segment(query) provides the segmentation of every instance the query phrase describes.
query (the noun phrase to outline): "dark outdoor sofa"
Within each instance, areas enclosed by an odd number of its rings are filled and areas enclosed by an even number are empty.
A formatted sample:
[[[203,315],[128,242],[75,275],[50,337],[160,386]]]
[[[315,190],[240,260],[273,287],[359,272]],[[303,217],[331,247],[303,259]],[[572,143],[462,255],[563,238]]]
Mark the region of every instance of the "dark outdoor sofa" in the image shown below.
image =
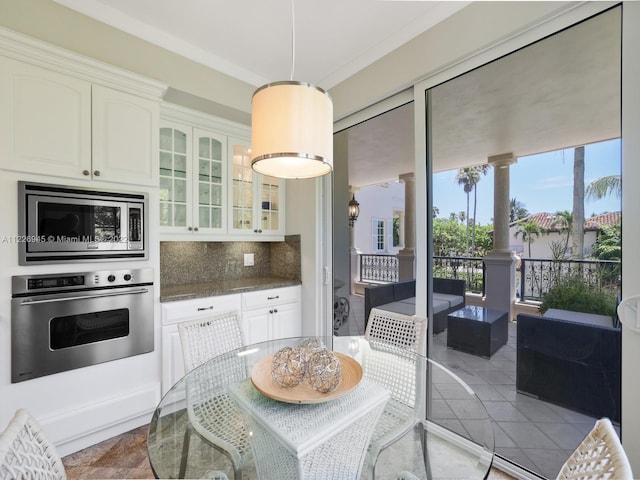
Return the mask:
[[[517,391],[560,406],[598,418],[607,417],[616,423],[621,421],[621,332],[612,319],[604,322],[597,316],[559,310],[555,315],[562,318],[553,318],[547,311],[545,316],[522,314],[517,315],[517,362],[516,385]]]
[[[378,308],[411,315],[415,314],[415,280],[406,281],[376,286],[365,287],[364,292],[365,323],[366,327],[371,309]],[[432,328],[434,333],[439,333],[447,328],[447,314],[465,306],[465,297],[466,285],[464,280],[433,278],[433,309],[434,315]]]

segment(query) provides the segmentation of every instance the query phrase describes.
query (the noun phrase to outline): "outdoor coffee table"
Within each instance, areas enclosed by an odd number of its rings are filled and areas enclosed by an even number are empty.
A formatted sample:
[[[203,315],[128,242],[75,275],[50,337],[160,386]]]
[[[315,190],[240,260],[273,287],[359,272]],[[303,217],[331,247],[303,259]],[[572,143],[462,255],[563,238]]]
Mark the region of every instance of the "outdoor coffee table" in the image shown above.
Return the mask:
[[[507,344],[508,330],[508,313],[477,306],[466,306],[449,314],[447,328],[447,346],[468,353],[489,358],[503,345]]]

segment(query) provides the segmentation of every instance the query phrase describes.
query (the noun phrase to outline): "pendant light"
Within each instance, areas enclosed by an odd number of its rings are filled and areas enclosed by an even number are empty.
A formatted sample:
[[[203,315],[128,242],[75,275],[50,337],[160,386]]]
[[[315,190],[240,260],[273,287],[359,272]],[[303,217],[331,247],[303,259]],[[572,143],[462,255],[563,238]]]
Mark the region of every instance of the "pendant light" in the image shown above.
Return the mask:
[[[331,98],[325,90],[309,83],[294,81],[295,37],[294,0],[292,0],[292,57],[291,80],[269,83],[258,88],[254,93],[252,99],[252,142],[251,163],[252,169],[259,173],[280,178],[309,178],[321,176],[331,172],[333,167],[333,107]]]

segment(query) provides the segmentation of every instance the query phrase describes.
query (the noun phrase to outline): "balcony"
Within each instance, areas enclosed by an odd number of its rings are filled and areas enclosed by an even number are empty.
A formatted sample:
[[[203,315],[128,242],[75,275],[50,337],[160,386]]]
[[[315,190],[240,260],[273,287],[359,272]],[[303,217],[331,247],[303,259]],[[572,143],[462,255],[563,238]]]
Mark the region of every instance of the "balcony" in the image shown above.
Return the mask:
[[[592,427],[597,418],[520,393],[516,389],[517,355],[517,322],[509,321],[508,342],[488,359],[447,348],[447,331],[434,335],[429,356],[450,369],[470,386],[482,401],[491,418],[494,427],[496,453],[544,477],[555,478],[563,463]],[[585,283],[619,289],[620,263],[611,261],[524,259],[517,266],[516,276],[518,297],[514,306],[514,318],[519,313],[537,314],[542,297],[558,279],[570,277],[583,279]],[[467,304],[483,305],[485,269],[481,258],[455,257],[433,257],[433,272],[436,277],[463,279],[467,282]],[[463,422],[464,410],[457,398],[458,392],[453,388],[435,391],[431,403],[431,419],[455,432],[467,435]],[[359,264],[367,267],[361,270],[360,280],[364,283],[386,283],[385,278],[397,278],[395,257],[380,255],[371,256],[363,255]],[[364,332],[364,312],[363,297],[352,294],[349,334],[361,336]]]

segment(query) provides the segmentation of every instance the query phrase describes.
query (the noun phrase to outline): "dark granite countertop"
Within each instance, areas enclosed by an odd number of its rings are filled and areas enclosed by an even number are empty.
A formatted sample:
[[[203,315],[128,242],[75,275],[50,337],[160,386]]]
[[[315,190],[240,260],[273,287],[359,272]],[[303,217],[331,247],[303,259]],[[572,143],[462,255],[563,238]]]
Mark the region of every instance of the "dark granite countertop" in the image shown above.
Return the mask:
[[[161,285],[160,302],[167,302],[207,297],[263,290],[267,289],[300,285],[301,281],[275,277],[263,277],[259,278],[252,278],[228,280],[221,280],[213,282],[181,285],[165,286]]]

